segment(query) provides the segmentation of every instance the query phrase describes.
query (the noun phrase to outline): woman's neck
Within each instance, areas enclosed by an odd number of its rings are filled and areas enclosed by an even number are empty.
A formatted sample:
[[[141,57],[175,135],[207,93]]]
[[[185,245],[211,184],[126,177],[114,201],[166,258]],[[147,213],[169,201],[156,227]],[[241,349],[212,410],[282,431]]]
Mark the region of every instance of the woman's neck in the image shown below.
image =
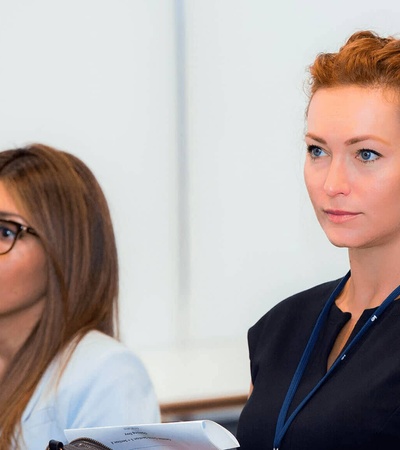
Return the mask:
[[[342,293],[339,297],[336,303],[342,310],[352,312],[357,315],[362,313],[366,309],[379,306],[385,299],[400,283],[400,252],[385,249],[380,247],[376,249],[349,249],[349,255],[351,272],[351,276]]]

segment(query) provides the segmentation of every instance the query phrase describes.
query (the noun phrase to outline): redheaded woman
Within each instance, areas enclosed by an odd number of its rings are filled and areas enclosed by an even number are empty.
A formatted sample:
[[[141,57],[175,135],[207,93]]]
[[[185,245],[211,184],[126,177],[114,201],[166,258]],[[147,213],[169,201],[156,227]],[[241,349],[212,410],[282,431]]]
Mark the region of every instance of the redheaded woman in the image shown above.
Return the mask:
[[[248,331],[251,364],[252,392],[240,418],[238,437],[242,450],[266,449],[299,450],[363,450],[400,448],[400,263],[400,41],[392,37],[384,38],[368,31],[355,33],[338,52],[318,55],[310,69],[310,100],[307,112],[307,129],[305,137],[307,152],[304,170],[306,186],[318,220],[332,245],[348,248],[350,271],[341,280],[331,281],[295,295],[277,305]]]

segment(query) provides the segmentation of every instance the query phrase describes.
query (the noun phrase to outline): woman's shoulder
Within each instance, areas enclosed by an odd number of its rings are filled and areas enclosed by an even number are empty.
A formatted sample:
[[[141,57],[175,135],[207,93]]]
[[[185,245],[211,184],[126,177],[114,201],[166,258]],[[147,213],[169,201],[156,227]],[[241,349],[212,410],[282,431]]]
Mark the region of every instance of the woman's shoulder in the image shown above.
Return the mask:
[[[87,357],[94,359],[101,355],[105,357],[110,354],[126,353],[135,354],[124,344],[118,340],[97,330],[91,330],[81,337],[79,341],[76,345],[72,344],[75,347],[73,351],[73,357],[76,358],[83,354]]]
[[[286,310],[292,311],[291,310],[300,308],[305,309],[308,314],[314,308],[319,310],[321,306],[325,304],[326,301],[335,288],[339,283],[342,278],[325,282],[299,292],[281,301],[270,310],[271,313],[279,313]]]
[[[306,321],[310,320],[314,322],[316,317],[320,312],[330,295],[341,280],[337,279],[320,284],[297,293],[283,300],[278,303],[258,320],[249,330],[249,334],[254,335],[261,333],[264,328],[269,327],[273,324],[280,327],[286,326],[290,326],[293,322]]]
[[[45,440],[54,439],[63,440],[63,429],[72,428],[158,422],[160,417],[158,403],[150,377],[140,359],[126,346],[117,340],[97,331],[90,331],[77,342],[73,342],[59,355],[55,358],[43,376],[23,415],[23,434],[30,443],[41,433],[47,436]]]
[[[84,335],[71,352],[66,351],[64,358],[58,366],[58,371],[59,376],[57,384],[55,399],[60,422],[67,423],[69,427],[108,425],[122,423],[138,423],[159,421],[159,413],[157,400],[149,373],[138,355],[118,340],[97,331],[91,331]],[[90,411],[93,406],[97,408],[101,401],[103,405],[97,413]],[[75,410],[80,413],[72,419],[71,415]],[[65,404],[69,404],[70,416],[67,412]]]
[[[63,353],[60,357],[61,360],[57,367],[64,367],[62,378],[64,382],[71,384],[79,380],[90,380],[90,374],[97,375],[101,373],[109,375],[119,373],[121,377],[123,372],[135,373],[136,377],[140,375],[148,377],[142,362],[136,354],[124,344],[116,339],[96,330],[88,332],[81,338],[77,344],[73,342]]]

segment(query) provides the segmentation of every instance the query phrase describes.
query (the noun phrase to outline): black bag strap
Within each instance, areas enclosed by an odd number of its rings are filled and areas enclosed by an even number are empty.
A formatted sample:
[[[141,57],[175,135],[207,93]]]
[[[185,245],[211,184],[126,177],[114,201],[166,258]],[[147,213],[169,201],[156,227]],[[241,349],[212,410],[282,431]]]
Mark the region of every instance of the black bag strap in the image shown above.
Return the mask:
[[[62,442],[54,440],[51,440],[49,441],[48,450],[59,450],[64,448],[64,446]]]
[[[72,441],[68,444],[64,445],[62,442],[54,440],[50,440],[48,446],[46,450],[62,450],[60,449],[69,450],[81,449],[100,450],[112,450],[107,446],[95,440],[88,438],[82,437]]]

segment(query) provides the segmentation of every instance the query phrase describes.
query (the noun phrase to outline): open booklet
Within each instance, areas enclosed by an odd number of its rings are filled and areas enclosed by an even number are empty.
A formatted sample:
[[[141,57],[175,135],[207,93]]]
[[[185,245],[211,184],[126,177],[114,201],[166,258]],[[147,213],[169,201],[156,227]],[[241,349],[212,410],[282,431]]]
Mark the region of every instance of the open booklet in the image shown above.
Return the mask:
[[[239,444],[234,435],[217,423],[209,420],[199,420],[195,421],[147,424],[140,425],[71,429],[64,430],[67,440],[70,442],[76,439],[84,437],[96,440],[113,450],[163,449],[174,450],[185,450],[189,449],[204,450],[224,450],[238,448]]]

